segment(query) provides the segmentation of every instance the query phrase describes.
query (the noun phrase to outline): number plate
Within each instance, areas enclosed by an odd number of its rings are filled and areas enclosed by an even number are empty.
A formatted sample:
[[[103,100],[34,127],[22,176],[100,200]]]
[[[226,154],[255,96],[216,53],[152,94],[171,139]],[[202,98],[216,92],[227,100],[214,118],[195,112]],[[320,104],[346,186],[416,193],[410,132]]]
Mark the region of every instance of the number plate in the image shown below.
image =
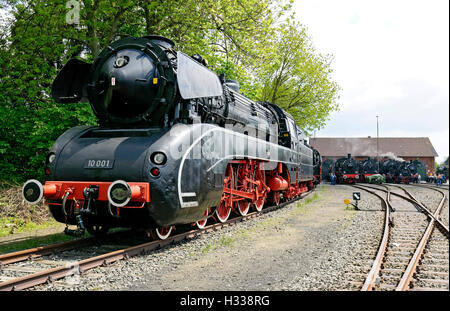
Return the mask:
[[[113,168],[114,160],[100,159],[90,159],[92,160],[87,160],[85,163],[84,168],[88,169],[95,168],[107,169],[111,169]]]

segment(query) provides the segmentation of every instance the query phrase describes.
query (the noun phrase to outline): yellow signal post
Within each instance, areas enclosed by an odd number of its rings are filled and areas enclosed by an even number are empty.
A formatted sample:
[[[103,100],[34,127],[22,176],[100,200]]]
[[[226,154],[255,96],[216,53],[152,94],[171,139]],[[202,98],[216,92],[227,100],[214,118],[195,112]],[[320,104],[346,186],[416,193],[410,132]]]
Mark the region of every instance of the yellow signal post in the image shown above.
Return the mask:
[[[344,202],[346,205],[346,209],[348,209],[348,205],[350,204],[350,201],[347,197],[344,201]]]
[[[349,209],[349,205],[353,206],[355,210],[359,210],[358,205],[358,200],[354,201],[356,202],[356,205],[352,203],[351,203],[350,199],[346,198],[345,200],[344,198],[344,202],[346,205],[346,209]]]

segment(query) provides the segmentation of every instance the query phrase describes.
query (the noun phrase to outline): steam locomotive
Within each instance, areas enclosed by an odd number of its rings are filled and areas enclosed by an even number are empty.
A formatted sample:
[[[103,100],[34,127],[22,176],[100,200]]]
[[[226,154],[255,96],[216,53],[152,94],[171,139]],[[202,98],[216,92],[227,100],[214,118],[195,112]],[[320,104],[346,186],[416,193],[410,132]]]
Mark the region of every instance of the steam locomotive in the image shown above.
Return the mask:
[[[46,180],[44,186],[38,180],[28,180],[23,187],[22,194],[28,202],[35,203],[45,199],[54,218],[59,222],[77,226],[76,230],[66,230],[70,234],[79,234],[86,230],[92,234],[103,234],[113,227],[145,227],[157,238],[166,239],[176,225],[194,225],[202,229],[209,218],[225,223],[232,211],[243,216],[252,208],[261,212],[265,202],[278,205],[282,200],[288,201],[314,187],[313,165],[316,170],[321,155],[307,145],[305,135],[286,111],[269,102],[254,102],[240,93],[239,84],[209,70],[206,61],[199,55],[189,56],[176,50],[172,40],[159,36],[123,38],[107,46],[91,64],[73,58],[61,69],[52,86],[52,97],[60,104],[89,101],[100,126],[79,126],[69,129],[56,140],[47,157],[45,167]]]
[[[400,161],[389,159],[380,163],[381,171],[386,176],[386,182],[397,183],[409,183],[417,180],[418,174],[418,166],[412,161]]]
[[[315,185],[319,184],[322,180],[322,158],[319,152],[315,149],[313,149],[313,173],[314,183]]]
[[[359,181],[359,166],[357,162],[351,157],[351,154],[348,154],[346,158],[341,158],[337,159],[334,166],[336,178],[338,183],[347,183],[351,184]]]
[[[363,160],[359,161],[359,164],[360,182],[366,182],[367,178],[368,177],[379,173],[379,162],[376,160],[369,157],[365,160]]]

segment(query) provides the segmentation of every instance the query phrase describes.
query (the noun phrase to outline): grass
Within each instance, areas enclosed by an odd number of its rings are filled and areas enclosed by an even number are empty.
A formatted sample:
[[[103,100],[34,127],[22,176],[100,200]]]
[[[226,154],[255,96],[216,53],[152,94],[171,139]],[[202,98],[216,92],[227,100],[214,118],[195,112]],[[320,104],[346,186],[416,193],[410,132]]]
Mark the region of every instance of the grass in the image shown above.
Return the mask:
[[[31,237],[25,240],[17,242],[13,242],[6,244],[0,246],[0,254],[2,254],[21,250],[31,248],[67,241],[75,239],[74,237],[68,236],[62,232],[60,233],[52,234],[44,236],[35,237]]]
[[[233,243],[233,239],[230,237],[221,237],[221,239],[217,242],[212,242],[206,245],[202,250],[202,254],[205,254],[219,247],[228,246],[229,246]]]
[[[12,252],[20,250],[42,246],[55,243],[62,242],[74,239],[74,237],[68,236],[63,233],[61,228],[61,233],[50,234],[41,236],[33,236],[33,232],[30,236],[26,236],[18,240],[5,241],[0,244],[0,254]],[[30,221],[24,221],[23,219],[16,217],[0,217],[0,237],[9,236],[13,236],[12,234],[31,232],[37,230],[49,228],[57,226],[61,226],[61,224],[52,219],[38,224]]]
[[[56,227],[61,227],[61,225],[53,219],[47,206],[42,203],[35,205],[26,204],[22,198],[21,193],[21,185],[4,182],[0,182],[0,238],[5,237],[12,237],[11,241],[4,240],[0,244],[0,253],[9,252],[22,249],[35,247],[67,240],[72,238],[67,237],[63,234],[49,234],[46,236],[37,237],[33,231]],[[21,235],[17,239],[15,234],[28,233],[30,234]]]
[[[256,232],[259,232],[268,227],[274,227],[278,225],[282,225],[286,220],[292,217],[304,212],[305,210],[311,203],[320,199],[320,193],[324,190],[323,186],[319,189],[319,193],[316,192],[311,196],[302,201],[298,202],[296,206],[284,216],[280,217],[268,218],[257,223],[250,228],[240,229],[235,232],[232,237],[222,237],[219,241],[215,242],[211,242],[205,246],[202,250],[202,254],[206,254],[211,251],[219,247],[225,247],[233,245],[234,242],[240,239],[250,238],[255,235]]]
[[[30,221],[26,221],[21,218],[17,217],[0,217],[0,237],[8,236],[15,233],[20,233],[27,232],[35,230],[43,229],[55,226],[58,224],[55,220],[51,219],[42,223],[35,223]]]

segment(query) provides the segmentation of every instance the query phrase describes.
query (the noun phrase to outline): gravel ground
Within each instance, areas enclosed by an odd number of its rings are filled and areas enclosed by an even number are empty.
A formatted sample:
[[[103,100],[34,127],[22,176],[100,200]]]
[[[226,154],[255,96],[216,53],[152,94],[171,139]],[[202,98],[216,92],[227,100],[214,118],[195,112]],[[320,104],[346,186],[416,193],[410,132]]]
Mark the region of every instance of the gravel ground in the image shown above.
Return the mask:
[[[405,187],[420,201],[423,203],[433,211],[435,211],[443,196],[438,192],[432,189],[426,188],[422,188],[411,186]],[[449,202],[448,198],[449,192],[447,189],[440,188],[446,193],[447,199],[441,213],[442,222],[448,226],[449,224],[449,211],[448,206]]]
[[[358,290],[371,266],[381,234],[384,213],[380,210],[380,201],[372,195],[345,185],[330,186],[325,184],[315,195],[281,209],[218,231],[145,255],[118,262],[106,267],[97,268],[80,275],[72,276],[60,281],[34,288],[35,290],[230,290]],[[350,198],[353,191],[360,191],[363,197],[359,204],[361,211],[346,209],[343,202],[345,198]]]

